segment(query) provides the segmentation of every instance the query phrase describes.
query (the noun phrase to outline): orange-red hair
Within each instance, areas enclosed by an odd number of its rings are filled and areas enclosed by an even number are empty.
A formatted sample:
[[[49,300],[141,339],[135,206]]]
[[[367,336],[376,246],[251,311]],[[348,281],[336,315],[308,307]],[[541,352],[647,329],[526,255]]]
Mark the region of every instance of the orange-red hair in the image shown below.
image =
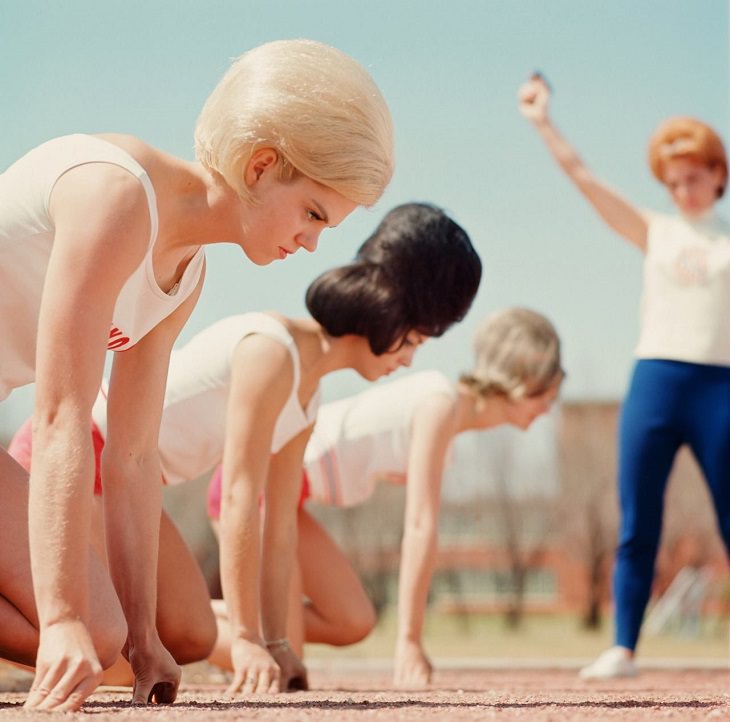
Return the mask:
[[[717,197],[723,197],[727,180],[727,158],[724,146],[719,136],[710,126],[694,118],[682,116],[677,116],[668,119],[659,125],[650,138],[648,150],[648,161],[653,174],[660,182],[664,183],[665,164],[669,160],[676,158],[692,158],[712,168],[719,167],[723,170],[723,178]]]

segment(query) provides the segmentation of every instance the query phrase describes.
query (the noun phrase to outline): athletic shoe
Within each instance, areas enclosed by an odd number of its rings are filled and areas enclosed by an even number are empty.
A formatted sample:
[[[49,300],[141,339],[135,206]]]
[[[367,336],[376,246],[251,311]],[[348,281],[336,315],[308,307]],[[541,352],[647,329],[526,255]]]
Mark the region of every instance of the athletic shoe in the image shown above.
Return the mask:
[[[622,647],[614,646],[600,654],[596,660],[589,665],[580,670],[579,675],[582,679],[606,679],[635,677],[637,674],[637,668],[635,663],[629,655],[629,651]]]

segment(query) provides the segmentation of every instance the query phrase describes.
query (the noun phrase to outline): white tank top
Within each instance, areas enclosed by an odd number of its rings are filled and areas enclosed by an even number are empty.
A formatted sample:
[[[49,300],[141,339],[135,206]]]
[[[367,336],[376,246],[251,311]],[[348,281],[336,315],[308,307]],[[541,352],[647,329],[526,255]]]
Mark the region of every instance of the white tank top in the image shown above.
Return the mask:
[[[701,219],[694,220],[679,216],[652,216],[649,225],[642,300],[640,337],[636,350],[638,358],[666,359],[716,365],[730,365],[730,225],[713,213]]]
[[[121,351],[130,348],[181,304],[195,289],[204,265],[203,248],[191,259],[173,296],[166,294],[155,282],[152,263],[152,253],[158,230],[158,217],[154,190],[144,169],[127,153],[113,144],[93,136],[78,134],[53,139],[30,151],[0,175],[0,336],[3,346],[0,356],[0,401],[14,388],[32,382],[35,377],[35,355],[38,320],[43,287],[54,238],[54,228],[49,209],[50,197],[56,182],[67,171],[83,164],[100,162],[114,164],[127,170],[139,180],[147,196],[151,230],[147,255],[122,287],[114,307],[108,346],[110,350]]]
[[[234,352],[239,342],[251,334],[261,334],[282,344],[292,356],[293,382],[291,392],[276,422],[272,439],[271,453],[276,453],[294,437],[314,422],[319,404],[319,388],[313,395],[305,410],[300,404],[298,394],[301,375],[299,352],[293,338],[284,325],[271,315],[264,313],[248,313],[222,319],[200,332],[181,348],[172,351],[159,439],[159,447],[164,481],[171,485],[197,478],[222,462],[225,437],[225,424]],[[93,409],[93,419],[106,437],[106,402],[101,393]]]
[[[395,477],[405,478],[410,450],[412,422],[418,405],[423,399],[436,394],[442,394],[455,399],[457,392],[453,383],[439,371],[430,370],[411,374],[395,381],[377,385],[351,397],[323,405],[318,414],[316,423],[305,453],[305,469],[308,477],[310,497],[323,504],[342,506],[352,506],[363,502],[371,496],[378,481]]]

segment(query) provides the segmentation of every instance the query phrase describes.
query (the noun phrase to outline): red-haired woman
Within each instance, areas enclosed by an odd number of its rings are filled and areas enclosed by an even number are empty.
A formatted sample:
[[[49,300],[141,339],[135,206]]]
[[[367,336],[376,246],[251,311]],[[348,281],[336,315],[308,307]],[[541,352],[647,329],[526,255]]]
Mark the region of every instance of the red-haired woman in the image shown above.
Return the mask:
[[[614,572],[615,644],[580,673],[585,678],[635,676],[634,652],[651,589],[663,515],[663,498],[670,469],[678,449],[685,444],[691,448],[707,480],[726,548],[730,548],[730,277],[730,227],[715,211],[716,202],[723,196],[727,181],[727,158],[721,139],[707,124],[689,117],[672,117],[660,125],[649,140],[649,164],[656,179],[666,187],[677,214],[662,215],[640,209],[598,180],[551,122],[547,109],[551,91],[542,77],[536,75],[519,90],[519,110],[530,120],[562,169],[606,223],[645,255],[640,334],[632,380],[622,408],[619,435],[619,484],[621,527]]]

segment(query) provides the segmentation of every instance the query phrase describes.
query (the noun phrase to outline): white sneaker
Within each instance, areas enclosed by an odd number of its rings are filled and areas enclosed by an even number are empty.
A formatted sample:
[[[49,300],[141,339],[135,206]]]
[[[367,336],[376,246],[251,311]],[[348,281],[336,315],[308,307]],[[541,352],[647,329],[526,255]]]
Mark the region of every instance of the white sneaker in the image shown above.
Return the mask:
[[[580,678],[585,679],[603,679],[635,677],[637,674],[637,668],[635,663],[629,655],[629,651],[622,647],[614,646],[600,654],[596,660],[589,665],[581,669],[579,673]]]

